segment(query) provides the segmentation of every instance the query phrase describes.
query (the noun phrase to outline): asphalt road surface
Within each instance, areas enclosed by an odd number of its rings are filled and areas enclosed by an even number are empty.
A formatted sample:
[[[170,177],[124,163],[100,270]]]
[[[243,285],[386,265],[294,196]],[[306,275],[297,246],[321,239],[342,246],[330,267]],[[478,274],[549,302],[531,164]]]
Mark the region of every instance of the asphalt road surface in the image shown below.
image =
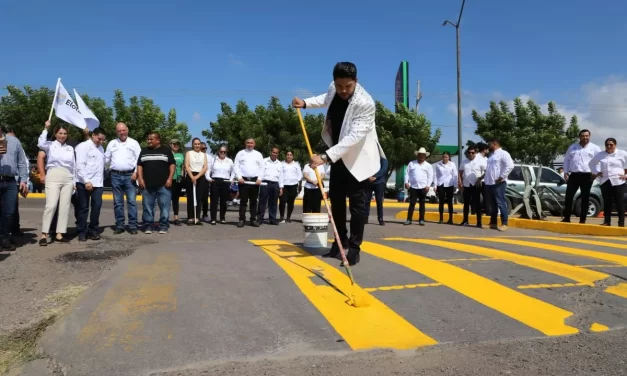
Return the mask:
[[[360,263],[352,268],[357,286],[352,286],[339,260],[320,258],[326,249],[303,248],[303,230],[297,206],[292,224],[237,228],[235,210],[227,213],[227,225],[171,227],[169,234],[115,235],[106,227],[101,241],[48,246],[107,252],[107,239],[141,237],[146,242],[80,297],[67,315],[46,333],[41,343],[43,351],[62,367],[66,375],[327,375],[414,375],[498,375],[627,375],[625,352],[627,317],[627,238],[569,237],[560,234],[513,229],[505,233],[468,227],[435,224],[404,226],[392,217],[400,208],[385,209],[387,225],[367,224]],[[34,221],[41,213],[44,200],[21,201],[23,217]],[[112,202],[105,201],[100,225],[113,225]],[[357,294],[366,304],[357,308],[347,304],[349,294]]]

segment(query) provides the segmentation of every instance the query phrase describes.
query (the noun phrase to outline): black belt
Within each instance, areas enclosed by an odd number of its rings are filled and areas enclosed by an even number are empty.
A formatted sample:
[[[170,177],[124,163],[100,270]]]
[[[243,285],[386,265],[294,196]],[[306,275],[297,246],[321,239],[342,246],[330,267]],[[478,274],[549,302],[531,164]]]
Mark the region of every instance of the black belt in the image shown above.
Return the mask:
[[[132,170],[128,170],[124,171],[111,169],[110,172],[113,173],[122,175],[127,174],[132,174],[136,171]]]
[[[577,174],[586,175],[591,175],[591,172],[573,172],[568,175],[571,175]]]
[[[0,175],[0,181],[15,181],[15,176]]]
[[[261,181],[268,184],[280,184],[277,181],[263,180]]]
[[[241,178],[245,181],[256,181],[257,179],[257,177],[243,177]]]

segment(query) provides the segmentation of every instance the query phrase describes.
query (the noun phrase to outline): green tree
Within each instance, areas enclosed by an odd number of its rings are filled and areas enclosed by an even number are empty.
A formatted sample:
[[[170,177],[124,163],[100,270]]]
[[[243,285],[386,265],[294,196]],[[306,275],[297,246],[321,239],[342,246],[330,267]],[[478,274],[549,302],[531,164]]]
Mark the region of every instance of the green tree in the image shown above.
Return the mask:
[[[482,117],[476,110],[472,110],[472,116],[477,125],[476,134],[486,141],[492,138],[498,138],[501,142],[502,147],[510,153],[513,159],[522,163],[535,164],[551,166],[556,157],[564,153],[570,144],[577,139],[579,129],[576,116],[572,116],[568,124],[565,117],[558,112],[554,102],[549,102],[547,114],[542,113],[541,107],[532,100],[528,100],[526,104],[519,97],[514,100],[514,111],[504,100],[499,103],[491,102],[489,111]]]
[[[388,162],[388,178],[398,167],[402,167],[410,161],[416,158],[414,151],[421,147],[425,147],[432,154],[437,152],[437,144],[441,136],[440,128],[432,132],[431,122],[427,120],[424,114],[418,114],[414,110],[410,110],[402,105],[397,107],[397,111],[394,112],[386,108],[382,103],[377,101],[376,104],[376,125],[379,141],[386,155]]]

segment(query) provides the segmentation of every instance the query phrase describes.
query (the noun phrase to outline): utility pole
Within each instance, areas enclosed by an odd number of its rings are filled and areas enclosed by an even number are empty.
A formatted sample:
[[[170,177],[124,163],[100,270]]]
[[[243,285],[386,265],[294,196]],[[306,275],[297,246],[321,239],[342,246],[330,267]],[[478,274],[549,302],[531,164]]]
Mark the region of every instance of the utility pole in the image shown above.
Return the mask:
[[[456,39],[457,75],[457,101],[458,143],[458,164],[462,164],[461,163],[463,159],[462,144],[462,130],[461,97],[461,78],[460,55],[460,24],[465,3],[465,0],[462,0],[462,3],[457,23],[454,23],[448,20],[443,22],[442,26],[449,24],[456,28]]]
[[[416,100],[415,109],[416,113],[419,113],[419,103],[422,97],[422,94],[420,90],[420,80],[418,80],[417,83],[416,96]]]

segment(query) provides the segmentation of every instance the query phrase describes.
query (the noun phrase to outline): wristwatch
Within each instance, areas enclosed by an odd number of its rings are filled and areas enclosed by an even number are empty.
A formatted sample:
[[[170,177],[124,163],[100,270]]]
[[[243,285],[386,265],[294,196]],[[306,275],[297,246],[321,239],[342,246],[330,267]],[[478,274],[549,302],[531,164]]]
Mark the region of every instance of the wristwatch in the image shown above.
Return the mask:
[[[322,160],[326,163],[328,159],[328,155],[324,152],[319,155]]]

